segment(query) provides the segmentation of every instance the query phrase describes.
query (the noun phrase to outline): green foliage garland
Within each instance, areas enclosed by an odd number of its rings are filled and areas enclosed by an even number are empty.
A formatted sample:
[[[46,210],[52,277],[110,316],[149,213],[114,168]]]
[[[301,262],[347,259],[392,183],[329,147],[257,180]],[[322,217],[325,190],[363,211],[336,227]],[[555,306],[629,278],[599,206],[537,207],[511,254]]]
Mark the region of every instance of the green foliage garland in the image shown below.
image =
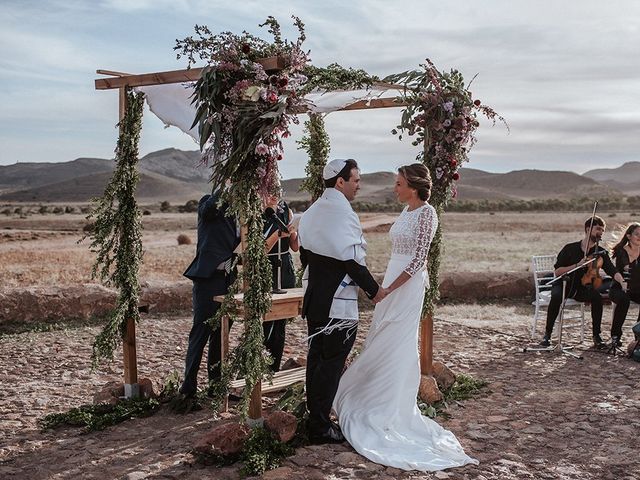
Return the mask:
[[[63,426],[82,426],[85,432],[101,430],[135,417],[144,417],[152,415],[159,407],[159,402],[154,399],[129,399],[121,401],[114,405],[107,404],[87,405],[71,409],[67,412],[47,415],[38,421],[42,430],[47,430],[57,428]]]
[[[135,190],[139,180],[137,169],[138,155],[138,145],[142,123],[144,94],[127,91],[127,107],[124,117],[119,124],[120,132],[116,149],[116,167],[102,198],[96,200],[93,210],[87,218],[95,220],[94,229],[90,235],[92,241],[89,249],[98,254],[92,269],[92,277],[114,286],[119,290],[117,304],[102,331],[96,338],[93,345],[92,362],[95,367],[102,359],[111,360],[114,351],[122,340],[128,319],[139,320],[138,302],[139,298],[139,287],[138,274],[143,255],[141,235],[141,216],[135,197]]]
[[[330,147],[329,137],[325,128],[324,118],[321,114],[313,113],[309,113],[309,119],[304,123],[305,133],[301,140],[298,141],[299,149],[303,149],[307,152],[309,159],[305,168],[306,178],[301,182],[300,190],[305,190],[310,193],[312,202],[321,196],[324,190],[324,184],[322,173],[329,157]]]

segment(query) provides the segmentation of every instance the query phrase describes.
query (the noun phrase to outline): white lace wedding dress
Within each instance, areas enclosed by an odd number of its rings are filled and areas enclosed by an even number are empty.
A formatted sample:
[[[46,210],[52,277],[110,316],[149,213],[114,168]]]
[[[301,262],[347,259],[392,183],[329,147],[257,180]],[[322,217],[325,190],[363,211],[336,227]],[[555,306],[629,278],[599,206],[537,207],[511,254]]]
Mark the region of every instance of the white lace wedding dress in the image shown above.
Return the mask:
[[[377,463],[406,470],[434,471],[478,462],[466,455],[455,436],[427,417],[422,416],[415,402],[420,380],[418,344],[418,332],[425,287],[429,284],[425,266],[430,243],[437,228],[438,220],[434,208],[427,204],[412,211],[404,209],[391,228],[392,253],[382,286],[387,286],[404,271],[412,276],[408,281],[389,295],[376,307],[363,350],[343,375],[333,404],[343,433],[348,441],[358,453]]]

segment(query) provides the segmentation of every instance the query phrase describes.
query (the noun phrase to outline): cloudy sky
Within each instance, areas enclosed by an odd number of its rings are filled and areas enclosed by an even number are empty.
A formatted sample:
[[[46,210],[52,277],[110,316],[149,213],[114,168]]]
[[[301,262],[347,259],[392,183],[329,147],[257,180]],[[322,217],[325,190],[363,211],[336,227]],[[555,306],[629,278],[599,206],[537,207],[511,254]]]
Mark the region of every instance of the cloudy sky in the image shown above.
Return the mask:
[[[0,166],[21,162],[60,162],[82,157],[112,158],[116,140],[117,91],[94,91],[96,68],[136,73],[181,69],[187,65],[173,54],[175,39],[191,35],[195,24],[207,24],[213,32],[246,30],[269,39],[268,33],[257,26],[270,14],[277,17],[291,40],[297,34],[288,17],[296,13],[305,23],[312,62],[321,67],[333,62],[364,69],[381,77],[414,68],[428,56],[442,70],[457,68],[469,79],[478,74],[472,86],[473,94],[507,118],[512,132],[483,122],[468,166],[496,172],[527,168],[583,172],[596,167],[614,167],[628,161],[640,161],[640,3],[633,0],[531,0],[385,1],[371,0],[333,1],[245,0],[240,2],[199,0],[1,0],[0,15]],[[399,118],[399,108],[365,112],[335,112],[326,118],[332,142],[332,156],[357,158],[365,172],[390,170],[413,159],[416,148],[388,134]],[[145,114],[140,155],[163,148],[197,149],[192,140],[176,129],[167,129],[150,113]],[[286,158],[280,163],[284,178],[303,176],[305,157],[292,141],[286,145]]]

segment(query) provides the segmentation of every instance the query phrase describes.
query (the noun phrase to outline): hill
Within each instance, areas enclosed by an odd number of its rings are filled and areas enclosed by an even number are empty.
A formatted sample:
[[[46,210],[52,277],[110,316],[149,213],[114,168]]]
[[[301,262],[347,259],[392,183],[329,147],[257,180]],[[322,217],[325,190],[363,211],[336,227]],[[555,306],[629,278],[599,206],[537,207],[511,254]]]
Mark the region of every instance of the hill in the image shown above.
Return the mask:
[[[590,170],[582,175],[621,191],[626,194],[631,195],[636,195],[640,194],[640,162],[626,162],[618,168],[606,168]]]
[[[460,170],[461,179],[458,183],[458,198],[463,200],[538,199],[548,198],[599,197],[624,193],[631,194],[640,194],[640,162],[629,162],[617,168],[592,170],[584,175],[562,171],[518,170],[505,173],[493,173],[466,167]],[[0,201],[37,202],[82,202],[101,195],[114,167],[113,160],[90,158],[79,158],[70,162],[56,163],[21,163],[0,167]],[[164,200],[179,202],[198,198],[202,193],[211,190],[208,183],[209,169],[205,166],[200,165],[200,153],[196,151],[184,151],[171,148],[151,153],[141,158],[139,163],[141,178],[137,200],[147,202]],[[362,202],[383,203],[396,200],[393,191],[395,173],[388,172],[362,174],[361,189],[357,199]],[[287,200],[308,200],[308,193],[298,191],[303,179],[297,178],[282,181]]]

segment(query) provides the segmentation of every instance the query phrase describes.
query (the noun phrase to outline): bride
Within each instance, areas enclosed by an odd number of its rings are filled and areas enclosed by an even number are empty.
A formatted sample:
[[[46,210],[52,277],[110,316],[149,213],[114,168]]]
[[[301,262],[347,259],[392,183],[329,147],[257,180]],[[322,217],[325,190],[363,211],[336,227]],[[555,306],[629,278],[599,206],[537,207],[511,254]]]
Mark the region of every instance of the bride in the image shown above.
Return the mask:
[[[399,168],[394,190],[399,200],[407,205],[390,229],[392,252],[383,283],[386,287],[387,297],[376,306],[370,328],[362,352],[342,376],[333,405],[343,434],[356,451],[374,462],[406,470],[434,471],[478,462],[466,455],[456,437],[429,418],[422,416],[416,404],[416,400],[420,379],[418,344],[418,331],[425,289],[429,282],[425,268],[429,247],[438,225],[438,219],[434,208],[427,203],[432,185],[428,169],[423,164],[414,164]]]

